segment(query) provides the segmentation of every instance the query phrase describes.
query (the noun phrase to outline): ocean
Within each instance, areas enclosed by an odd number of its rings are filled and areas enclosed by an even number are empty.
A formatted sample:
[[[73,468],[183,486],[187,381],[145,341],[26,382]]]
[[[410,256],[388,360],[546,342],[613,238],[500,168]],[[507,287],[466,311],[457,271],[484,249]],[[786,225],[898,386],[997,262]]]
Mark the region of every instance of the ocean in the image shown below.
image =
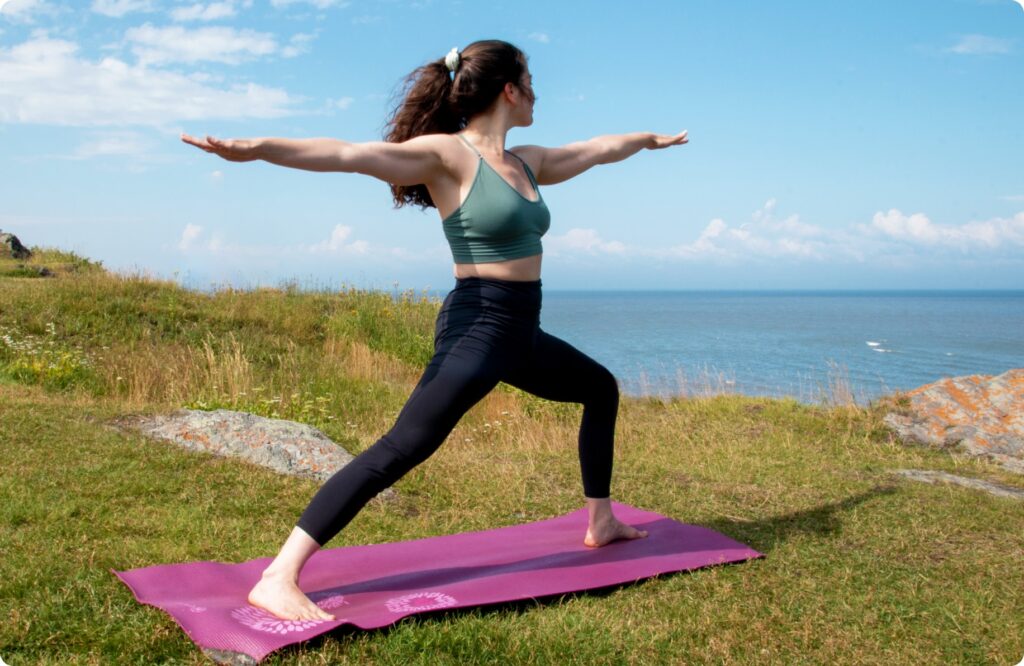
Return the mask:
[[[685,396],[733,393],[752,396],[791,397],[806,403],[852,400],[860,405],[893,391],[911,389],[944,377],[973,374],[996,374],[1024,366],[1024,291],[543,291],[541,329],[562,338],[607,367],[618,379],[623,393],[630,396]]]

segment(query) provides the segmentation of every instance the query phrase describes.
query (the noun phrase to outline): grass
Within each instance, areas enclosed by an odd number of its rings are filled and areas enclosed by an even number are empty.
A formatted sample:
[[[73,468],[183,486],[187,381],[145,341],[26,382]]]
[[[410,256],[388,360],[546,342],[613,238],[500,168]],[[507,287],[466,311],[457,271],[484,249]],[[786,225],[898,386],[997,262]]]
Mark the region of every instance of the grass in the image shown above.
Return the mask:
[[[38,262],[57,267],[55,278],[0,278],[0,545],[0,657],[14,664],[209,663],[167,614],[135,602],[129,590],[108,571],[189,560],[239,561],[273,555],[317,488],[317,483],[116,432],[103,424],[121,413],[163,411],[183,406],[233,409],[309,422],[354,453],[371,445],[392,423],[431,354],[436,299],[358,291],[304,292],[289,288],[197,293],[151,278],[110,274],[94,263],[36,247]],[[1024,653],[1024,510],[1019,502],[959,487],[913,483],[888,473],[895,468],[937,469],[1020,486],[1020,480],[992,464],[898,444],[880,423],[885,412],[906,402],[898,396],[865,406],[711,394],[684,398],[622,398],[616,436],[614,499],[719,531],[768,555],[763,560],[666,576],[592,593],[413,617],[378,632],[340,631],[267,657],[269,664],[661,663],[770,664],[1016,664]],[[397,483],[397,502],[369,505],[328,547],[385,542],[508,525],[560,515],[583,506],[575,446],[581,406],[548,402],[502,384],[467,414],[436,454]]]

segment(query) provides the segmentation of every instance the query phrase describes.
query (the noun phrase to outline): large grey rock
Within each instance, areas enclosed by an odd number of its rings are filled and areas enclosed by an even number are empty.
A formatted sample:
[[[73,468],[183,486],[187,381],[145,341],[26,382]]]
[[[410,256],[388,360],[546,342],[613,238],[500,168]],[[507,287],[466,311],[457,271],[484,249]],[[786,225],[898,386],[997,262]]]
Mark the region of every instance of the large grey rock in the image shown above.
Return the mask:
[[[354,457],[317,429],[309,425],[281,419],[273,419],[242,412],[221,409],[210,411],[181,409],[166,415],[134,415],[119,417],[109,424],[119,429],[130,429],[148,436],[168,441],[188,449],[207,452],[215,455],[239,458],[281,473],[325,481],[339,469],[351,461]],[[380,496],[392,497],[394,492],[388,488]]]
[[[957,450],[972,456],[980,456],[994,460],[1010,471],[1024,472],[1024,369],[1013,369],[997,376],[975,375],[942,379],[909,392],[910,405],[905,411],[888,413],[883,420],[903,441]]]
[[[32,253],[28,248],[24,247],[18,238],[13,234],[0,231],[0,256],[8,256],[17,259],[26,259],[31,257]]]

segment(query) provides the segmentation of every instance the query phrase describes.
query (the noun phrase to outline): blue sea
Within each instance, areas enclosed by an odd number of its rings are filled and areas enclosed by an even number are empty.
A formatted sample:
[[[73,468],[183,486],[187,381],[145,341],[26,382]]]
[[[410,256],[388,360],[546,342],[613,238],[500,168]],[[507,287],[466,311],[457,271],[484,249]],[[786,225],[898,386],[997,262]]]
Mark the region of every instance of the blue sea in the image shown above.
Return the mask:
[[[892,391],[909,389],[950,376],[999,373],[1024,366],[1024,291],[568,291],[544,290],[540,327],[564,339],[606,366],[618,378],[624,394],[638,396],[706,395],[720,393],[793,398],[807,403],[851,399],[862,405]]]

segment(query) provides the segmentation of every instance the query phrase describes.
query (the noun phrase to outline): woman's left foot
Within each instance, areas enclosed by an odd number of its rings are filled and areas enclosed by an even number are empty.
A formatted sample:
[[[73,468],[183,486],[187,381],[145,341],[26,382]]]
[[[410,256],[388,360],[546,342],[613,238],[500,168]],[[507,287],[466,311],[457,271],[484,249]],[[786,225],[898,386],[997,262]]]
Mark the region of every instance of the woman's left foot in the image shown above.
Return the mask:
[[[600,547],[615,540],[624,539],[633,539],[646,537],[649,533],[645,530],[640,530],[612,518],[608,520],[599,522],[588,528],[583,544],[589,547]]]

